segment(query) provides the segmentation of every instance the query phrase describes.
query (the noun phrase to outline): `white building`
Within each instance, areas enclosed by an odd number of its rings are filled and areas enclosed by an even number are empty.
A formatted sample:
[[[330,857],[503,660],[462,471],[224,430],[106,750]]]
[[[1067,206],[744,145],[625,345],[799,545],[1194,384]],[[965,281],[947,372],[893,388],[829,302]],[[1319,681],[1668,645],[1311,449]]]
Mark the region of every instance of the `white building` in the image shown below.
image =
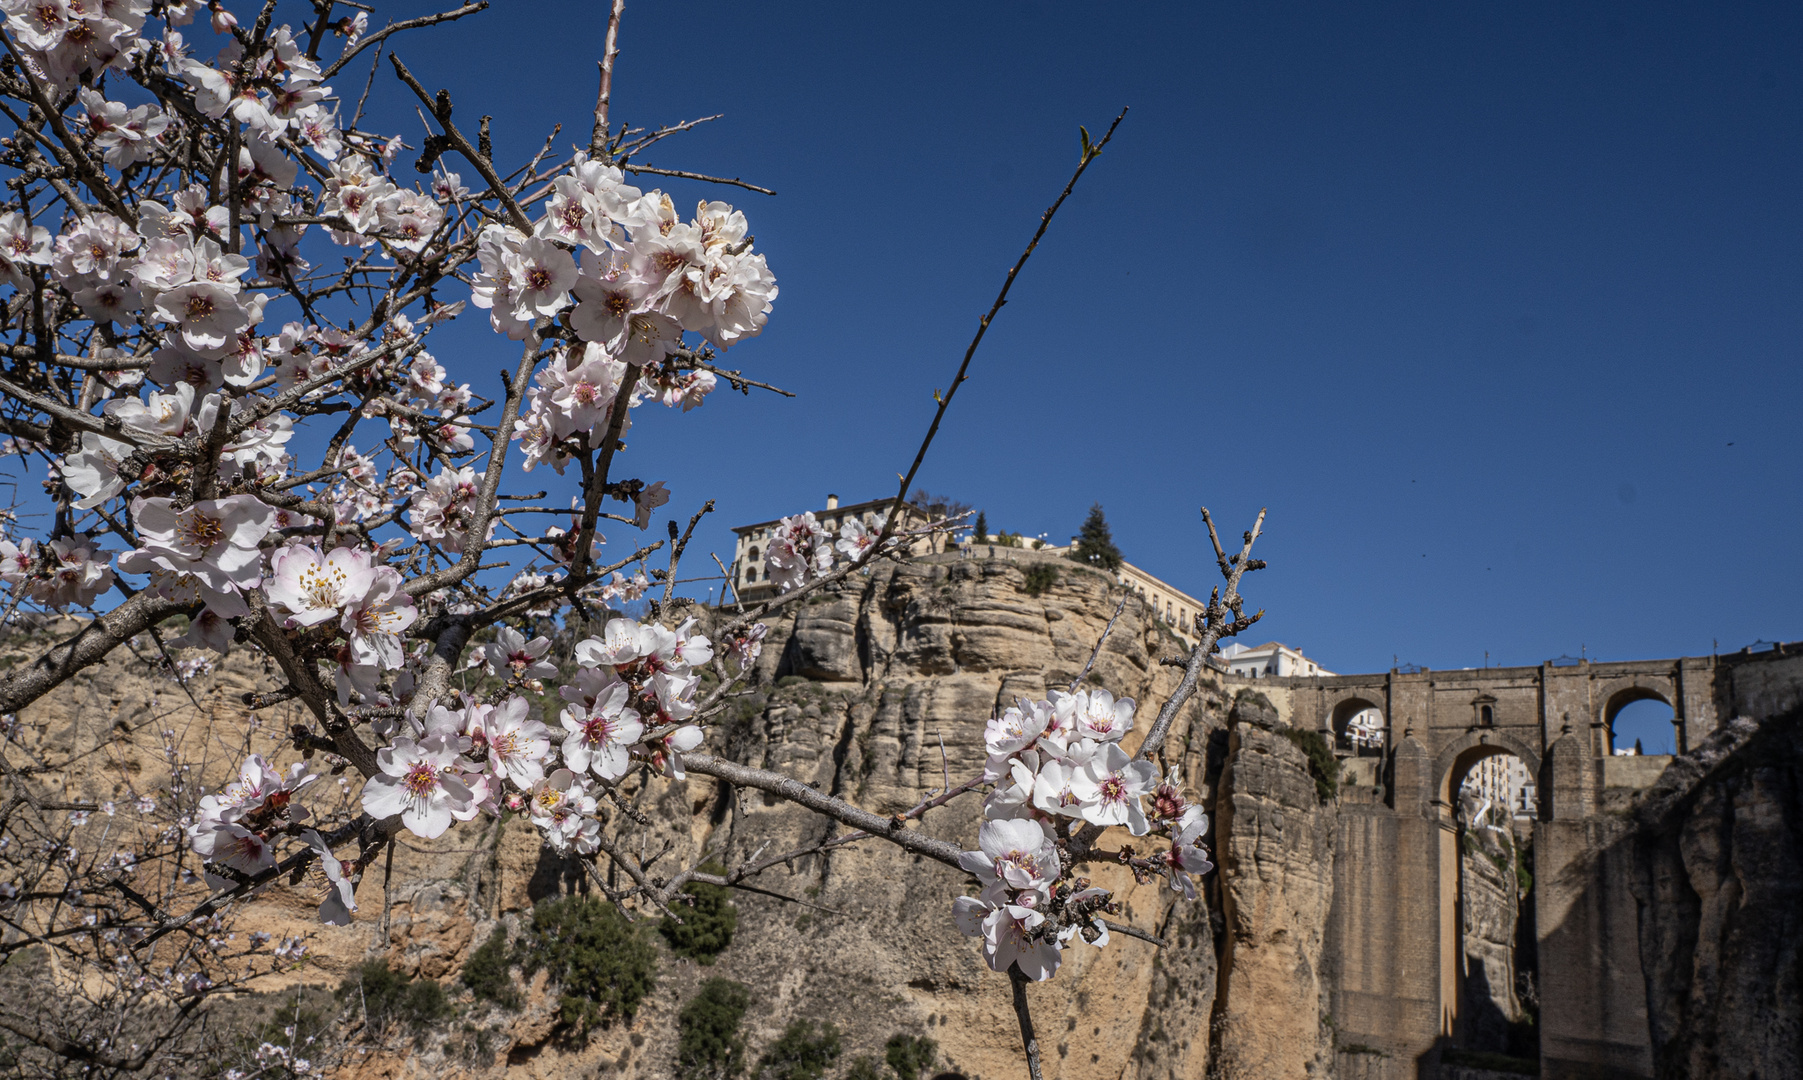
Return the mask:
[[[1517,819],[1533,818],[1536,814],[1537,791],[1535,782],[1524,762],[1511,754],[1496,754],[1482,759],[1470,768],[1462,785],[1461,794],[1470,793],[1498,808],[1507,808],[1508,816]]]
[[[1273,640],[1257,646],[1248,646],[1237,643],[1228,644],[1220,650],[1219,659],[1229,672],[1251,678],[1332,676],[1336,673],[1321,668],[1298,650]]]
[[[734,589],[741,601],[750,602],[762,600],[776,592],[769,580],[768,543],[781,519],[775,519],[733,528],[736,538],[734,561],[730,569]],[[887,512],[893,499],[886,498],[841,506],[837,494],[828,494],[825,509],[814,511],[817,522],[836,539],[843,521],[855,518],[874,530],[878,519]],[[946,550],[946,539],[943,533],[917,540],[912,547],[914,555]],[[908,528],[926,522],[926,514],[911,504],[904,504],[898,527]]]

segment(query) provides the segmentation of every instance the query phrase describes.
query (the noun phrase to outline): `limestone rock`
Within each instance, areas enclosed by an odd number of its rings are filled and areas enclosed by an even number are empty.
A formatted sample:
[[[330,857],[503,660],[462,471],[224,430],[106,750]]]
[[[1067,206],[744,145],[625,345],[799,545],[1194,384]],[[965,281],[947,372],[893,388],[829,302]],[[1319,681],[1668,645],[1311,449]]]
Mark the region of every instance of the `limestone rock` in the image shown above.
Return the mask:
[[[1334,807],[1320,804],[1305,754],[1276,729],[1283,725],[1265,697],[1245,692],[1235,702],[1225,768],[1218,794],[1219,877],[1226,928],[1222,958],[1214,1069],[1223,1080],[1327,1076],[1333,1059],[1332,1035],[1323,1031],[1322,945],[1333,892]]]
[[[1756,724],[1741,719],[1723,726],[1696,752],[1673,763],[1638,812],[1635,895],[1641,905],[1641,955],[1648,982],[1649,1016],[1658,1076],[1702,1080],[1803,1075],[1803,710]]]

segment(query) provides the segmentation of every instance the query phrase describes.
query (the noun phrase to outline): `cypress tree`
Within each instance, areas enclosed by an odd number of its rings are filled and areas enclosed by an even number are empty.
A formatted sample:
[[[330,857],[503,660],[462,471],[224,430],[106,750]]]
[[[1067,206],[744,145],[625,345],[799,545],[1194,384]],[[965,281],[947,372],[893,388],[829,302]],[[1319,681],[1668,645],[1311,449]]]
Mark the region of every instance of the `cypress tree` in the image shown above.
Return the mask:
[[[980,543],[986,542],[988,537],[987,531],[986,514],[979,510],[974,529],[975,534],[973,542]]]
[[[1077,544],[1070,556],[1072,560],[1117,571],[1124,559],[1112,539],[1111,531],[1105,518],[1100,502],[1093,504],[1080,530]]]

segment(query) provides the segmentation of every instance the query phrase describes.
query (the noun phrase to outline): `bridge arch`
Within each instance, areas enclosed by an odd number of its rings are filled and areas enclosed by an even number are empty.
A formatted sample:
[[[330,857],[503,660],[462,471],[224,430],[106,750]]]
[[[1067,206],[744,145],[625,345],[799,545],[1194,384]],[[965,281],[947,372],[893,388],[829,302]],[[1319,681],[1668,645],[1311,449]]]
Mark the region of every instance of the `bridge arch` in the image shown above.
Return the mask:
[[[1488,728],[1468,733],[1445,746],[1436,757],[1434,771],[1437,781],[1435,790],[1438,803],[1449,810],[1454,804],[1457,786],[1476,763],[1486,757],[1502,754],[1512,754],[1525,764],[1531,777],[1539,777],[1541,763],[1539,754],[1521,740],[1502,729]]]
[[[1466,1015],[1467,1005],[1466,984],[1474,963],[1465,946],[1465,881],[1462,855],[1465,845],[1465,826],[1458,809],[1459,789],[1476,765],[1487,758],[1508,755],[1519,759],[1537,782],[1542,759],[1536,750],[1508,731],[1492,727],[1472,729],[1443,747],[1434,759],[1435,795],[1439,856],[1439,992],[1441,1036],[1463,1039],[1479,1014]],[[1542,802],[1536,797],[1536,817],[1540,816]]]
[[[1355,751],[1349,732],[1349,724],[1354,717],[1367,710],[1376,710],[1382,718],[1386,745],[1390,741],[1388,737],[1388,711],[1385,707],[1385,696],[1381,690],[1359,689],[1342,695],[1331,703],[1327,714],[1330,728],[1337,748],[1346,751]]]
[[[1615,747],[1615,720],[1622,710],[1638,701],[1658,701],[1671,710],[1671,718],[1673,745],[1679,745],[1677,710],[1677,689],[1670,678],[1640,676],[1631,680],[1615,680],[1597,687],[1597,700],[1603,701],[1603,711],[1599,717],[1603,723],[1603,745],[1597,747],[1597,754],[1608,755]]]

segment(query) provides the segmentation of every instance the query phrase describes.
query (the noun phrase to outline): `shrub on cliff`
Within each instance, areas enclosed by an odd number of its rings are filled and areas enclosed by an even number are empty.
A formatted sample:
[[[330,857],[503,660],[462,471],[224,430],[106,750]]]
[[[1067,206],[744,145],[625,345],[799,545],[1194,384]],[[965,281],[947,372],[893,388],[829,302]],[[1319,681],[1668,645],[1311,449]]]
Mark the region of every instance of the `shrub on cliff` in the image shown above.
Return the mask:
[[[683,888],[694,898],[688,907],[680,911],[681,924],[666,914],[658,929],[675,953],[710,966],[717,956],[731,944],[737,924],[737,910],[730,900],[732,890],[728,887],[698,882],[692,882]],[[725,873],[725,868],[717,863],[708,863],[698,868],[703,872],[717,875]]]
[[[697,994],[678,1014],[678,1076],[684,1080],[720,1080],[738,1075],[743,1070],[744,1044],[738,1033],[741,1021],[750,999],[749,989],[744,984],[716,976],[704,982]]]
[[[613,905],[590,897],[573,896],[541,902],[534,908],[531,925],[522,941],[519,956],[523,971],[529,976],[543,967],[561,988],[559,1023],[580,1033],[618,1017],[631,1021],[639,1004],[655,984],[656,951],[641,928],[629,922]]]
[[[380,1029],[392,1023],[404,1024],[415,1032],[450,1013],[450,1004],[442,987],[435,980],[415,978],[393,971],[386,960],[378,958],[366,961],[342,981],[336,995],[340,1001],[366,1017],[370,1028]]]
[[[511,977],[506,928],[498,924],[486,941],[471,953],[460,975],[460,981],[469,988],[477,999],[490,1001],[509,1009],[517,1009],[522,1001]]]
[[[814,1021],[810,1019],[797,1019],[789,1024],[781,1036],[767,1048],[757,1067],[757,1080],[820,1080],[843,1052],[837,1028],[829,1022],[821,1026],[817,1033]]]
[[[1308,770],[1315,783],[1319,800],[1324,803],[1336,798],[1340,765],[1326,740],[1319,732],[1294,728],[1284,728],[1281,733],[1305,753],[1308,763]]]
[[[932,1067],[937,1057],[937,1046],[934,1040],[923,1036],[916,1036],[905,1033],[897,1033],[890,1038],[885,1047],[885,1060],[898,1080],[915,1080]]]
[[[1035,563],[1024,570],[1024,590],[1029,596],[1037,597],[1057,583],[1060,574],[1056,567],[1045,563]]]

